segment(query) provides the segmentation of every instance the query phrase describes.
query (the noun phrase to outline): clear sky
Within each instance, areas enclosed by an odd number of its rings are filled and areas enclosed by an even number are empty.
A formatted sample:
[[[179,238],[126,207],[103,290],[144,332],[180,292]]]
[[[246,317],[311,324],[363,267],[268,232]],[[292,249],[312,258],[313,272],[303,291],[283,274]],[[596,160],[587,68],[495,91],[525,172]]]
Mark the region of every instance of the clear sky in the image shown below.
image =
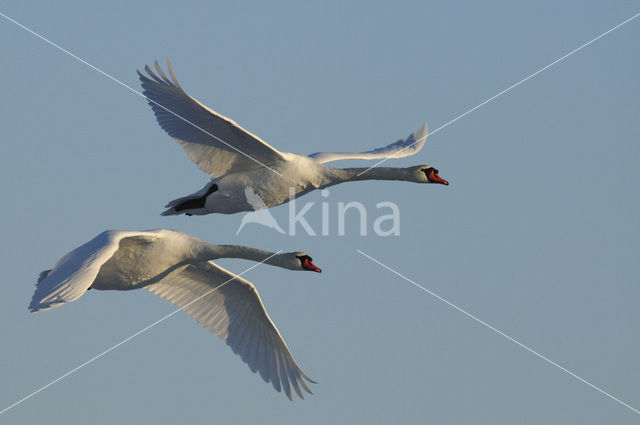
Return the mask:
[[[640,423],[640,416],[355,252],[358,248],[632,406],[640,410],[639,282],[640,222],[638,163],[640,159],[640,17],[432,136],[418,156],[387,162],[387,166],[435,165],[450,187],[394,182],[362,182],[335,186],[326,200],[317,191],[299,200],[317,203],[306,218],[319,229],[321,201],[330,202],[330,237],[288,236],[250,223],[235,237],[242,216],[160,217],[165,202],[199,189],[208,179],[158,126],[145,100],[4,19],[0,19],[2,140],[0,154],[3,292],[0,301],[1,362],[0,410],[174,310],[169,303],[144,291],[120,293],[92,291],[73,303],[35,315],[26,311],[38,274],[70,250],[106,229],[174,228],[214,243],[238,243],[276,251],[305,250],[324,273],[295,273],[260,265],[244,276],[254,283],[300,366],[315,380],[314,395],[292,403],[259,379],[220,340],[180,313],[0,416],[0,423],[112,424],[117,423],[497,424]],[[6,1],[0,10],[138,90],[137,67],[170,57],[184,89],[281,150],[301,153],[371,149],[405,136],[427,121],[434,129],[640,11],[638,2],[529,1],[525,2],[395,2],[383,6],[366,2],[147,2]],[[346,236],[336,236],[337,203],[361,201],[375,219],[377,202],[394,201],[402,212],[400,237],[359,236],[356,216],[348,218]],[[241,261],[219,262],[238,273],[253,264]],[[283,226],[289,211],[286,205],[271,210]]]

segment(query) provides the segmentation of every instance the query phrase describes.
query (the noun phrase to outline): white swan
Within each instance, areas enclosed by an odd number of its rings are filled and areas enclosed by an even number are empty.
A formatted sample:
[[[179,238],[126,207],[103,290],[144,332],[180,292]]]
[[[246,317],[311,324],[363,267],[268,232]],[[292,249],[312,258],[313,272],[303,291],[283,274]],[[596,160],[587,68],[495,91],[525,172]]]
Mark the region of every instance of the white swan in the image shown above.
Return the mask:
[[[269,317],[255,287],[249,282],[208,260],[226,257],[248,259],[292,270],[320,271],[305,252],[277,254],[249,247],[233,245],[214,245],[182,232],[167,230],[139,231],[122,231],[110,230],[102,233],[90,241],[72,251],[59,260],[52,269],[41,272],[29,309],[33,312],[46,310],[77,299],[90,289],[105,290],[126,290],[143,288],[169,301],[182,309],[200,324],[224,340],[245,363],[278,391],[283,390],[291,400],[291,386],[302,399],[302,389],[311,393],[305,381],[313,382],[297,365],[278,330]]]
[[[279,225],[269,211],[263,200],[256,194],[251,187],[245,187],[245,194],[247,201],[255,211],[249,212],[242,217],[241,223],[236,233],[237,236],[247,223],[257,223],[275,230],[282,234],[286,233]]]
[[[227,214],[254,210],[244,195],[244,188],[250,185],[269,208],[287,202],[290,198],[290,187],[294,196],[300,196],[314,190],[349,181],[364,180],[399,180],[420,183],[449,184],[438,175],[438,170],[427,165],[404,168],[377,167],[369,170],[365,168],[335,168],[322,165],[327,162],[344,159],[379,159],[391,157],[404,157],[417,153],[424,145],[427,134],[427,124],[406,139],[398,141],[385,147],[361,153],[317,153],[307,156],[284,152],[280,152],[230,119],[215,112],[188,95],[179,85],[169,60],[168,67],[171,79],[167,77],[157,62],[155,62],[156,75],[149,66],[144,67],[149,76],[138,73],[146,96],[160,126],[184,148],[191,159],[199,168],[210,175],[212,179],[204,188],[193,194],[169,202],[163,215],[223,213]]]

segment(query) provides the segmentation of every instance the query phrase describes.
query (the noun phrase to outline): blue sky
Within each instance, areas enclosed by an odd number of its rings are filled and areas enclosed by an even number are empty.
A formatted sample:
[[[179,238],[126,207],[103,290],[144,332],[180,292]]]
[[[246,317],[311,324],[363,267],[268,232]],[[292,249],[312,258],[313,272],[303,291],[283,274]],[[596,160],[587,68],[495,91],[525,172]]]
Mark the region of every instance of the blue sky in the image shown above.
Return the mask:
[[[252,224],[236,235],[242,216],[160,217],[165,202],[200,188],[208,179],[158,126],[145,100],[2,18],[2,140],[0,144],[4,288],[0,303],[2,345],[0,410],[174,310],[170,304],[143,291],[118,293],[92,291],[74,303],[34,315],[26,311],[38,274],[70,250],[106,229],[177,228],[214,243],[238,243],[271,250],[303,250],[312,255],[323,274],[301,274],[261,266],[247,273],[302,368],[319,383],[307,400],[291,402],[260,380],[224,344],[185,315],[178,314],[0,416],[1,423],[212,423],[259,423],[446,424],[637,423],[640,416],[358,254],[359,249],[636,408],[640,408],[638,252],[640,237],[637,164],[640,157],[639,19],[633,21],[432,136],[418,156],[387,162],[387,166],[435,165],[451,187],[392,182],[359,182],[333,187],[327,200],[315,192],[300,199],[317,204],[307,218],[320,228],[320,201],[330,202],[332,237],[287,236]],[[636,2],[405,2],[383,5],[348,3],[229,2],[153,3],[115,1],[97,5],[77,1],[21,2],[3,1],[0,11],[138,90],[136,68],[170,57],[184,89],[204,103],[230,117],[280,150],[300,153],[371,149],[405,136],[427,121],[433,130],[640,11]],[[402,212],[400,237],[359,236],[357,220],[349,221],[346,236],[335,235],[337,203],[359,200],[373,213],[377,202],[394,201]],[[240,261],[219,262],[239,273],[253,264]],[[280,223],[287,222],[287,205],[271,210]],[[369,165],[349,160],[344,166]]]

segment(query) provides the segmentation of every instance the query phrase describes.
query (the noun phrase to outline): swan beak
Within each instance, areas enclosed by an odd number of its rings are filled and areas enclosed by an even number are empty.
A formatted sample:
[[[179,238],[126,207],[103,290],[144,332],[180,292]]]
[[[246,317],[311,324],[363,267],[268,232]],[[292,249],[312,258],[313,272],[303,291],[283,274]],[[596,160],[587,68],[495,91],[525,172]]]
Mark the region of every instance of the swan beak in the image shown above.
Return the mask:
[[[315,266],[312,262],[307,259],[305,259],[302,265],[305,270],[313,271],[316,272],[321,273],[321,269]]]
[[[449,185],[448,181],[445,180],[440,177],[435,170],[432,169],[429,173],[427,177],[428,181],[432,183],[436,183],[445,185]]]

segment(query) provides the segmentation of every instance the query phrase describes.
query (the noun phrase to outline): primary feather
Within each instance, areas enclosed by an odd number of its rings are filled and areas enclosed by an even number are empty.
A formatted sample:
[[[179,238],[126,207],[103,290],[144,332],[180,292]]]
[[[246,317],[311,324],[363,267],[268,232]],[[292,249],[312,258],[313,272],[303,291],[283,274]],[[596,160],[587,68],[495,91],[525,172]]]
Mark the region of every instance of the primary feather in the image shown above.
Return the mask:
[[[327,162],[346,159],[372,160],[390,158],[400,158],[416,154],[424,146],[427,136],[427,124],[410,136],[383,147],[358,153],[320,152],[309,155],[281,152],[229,119],[207,107],[186,93],[180,86],[169,61],[168,74],[155,62],[155,70],[145,65],[146,75],[138,71],[144,92],[160,126],[183,147],[196,165],[211,176],[212,180],[201,190],[168,203],[162,215],[202,215],[212,213],[229,214],[256,209],[245,189],[249,185],[266,209],[281,204],[311,191],[354,180],[393,180],[445,184],[443,180],[425,176],[433,167],[422,165],[406,168],[352,168],[344,169],[325,166]],[[208,191],[214,184],[216,191]]]
[[[164,73],[156,60],[155,67],[157,74],[148,66],[144,66],[148,76],[138,72],[143,88],[143,93],[147,98],[160,126],[183,147],[193,162],[202,170],[214,178],[228,173],[267,166],[285,160],[279,152],[261,139],[241,127],[232,120],[217,113],[199,102],[184,91],[178,82],[169,61],[170,80]]]
[[[426,123],[418,130],[405,139],[401,139],[387,146],[359,153],[322,152],[311,154],[308,156],[323,164],[324,163],[339,160],[354,159],[365,160],[369,160],[391,158],[400,158],[413,155],[420,151],[425,144],[428,133],[428,127]]]
[[[306,382],[313,382],[296,363],[277,328],[267,313],[255,287],[248,281],[214,264],[210,259],[229,257],[249,259],[294,270],[303,270],[297,253],[276,254],[248,247],[228,245],[211,245],[185,233],[170,230],[138,231],[106,231],[67,254],[50,270],[43,271],[40,275],[29,308],[33,312],[47,310],[77,299],[91,288],[99,290],[126,290],[143,288],[173,303],[207,329],[221,338],[249,367],[277,390],[283,390],[291,400],[291,388],[303,399],[302,390],[311,393]]]

